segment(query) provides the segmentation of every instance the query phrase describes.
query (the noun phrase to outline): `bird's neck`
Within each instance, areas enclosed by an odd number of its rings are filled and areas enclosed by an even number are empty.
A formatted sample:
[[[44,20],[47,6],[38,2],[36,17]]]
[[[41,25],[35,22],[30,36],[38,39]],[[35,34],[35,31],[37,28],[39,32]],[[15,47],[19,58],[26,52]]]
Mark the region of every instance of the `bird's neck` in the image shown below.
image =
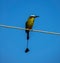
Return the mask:
[[[31,22],[34,22],[35,18],[29,18],[30,23]]]

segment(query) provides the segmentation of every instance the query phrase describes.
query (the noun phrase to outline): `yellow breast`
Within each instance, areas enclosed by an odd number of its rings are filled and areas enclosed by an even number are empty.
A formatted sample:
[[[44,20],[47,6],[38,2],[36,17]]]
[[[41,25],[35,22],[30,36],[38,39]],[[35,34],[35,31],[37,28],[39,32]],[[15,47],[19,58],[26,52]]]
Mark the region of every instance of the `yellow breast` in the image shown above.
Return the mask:
[[[27,24],[28,28],[30,28],[31,29],[34,23],[34,18],[30,18],[29,20],[28,18]]]

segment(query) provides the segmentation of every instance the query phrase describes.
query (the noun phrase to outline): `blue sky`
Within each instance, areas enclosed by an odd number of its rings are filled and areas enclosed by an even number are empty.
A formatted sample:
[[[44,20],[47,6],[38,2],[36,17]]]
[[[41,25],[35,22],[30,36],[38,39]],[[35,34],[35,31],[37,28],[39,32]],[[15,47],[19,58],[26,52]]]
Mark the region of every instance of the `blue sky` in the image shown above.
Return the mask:
[[[23,31],[21,30],[12,29],[4,28],[0,27],[0,63],[60,63],[60,36],[56,35],[46,34],[35,32],[30,32],[30,36],[29,45],[30,51],[27,55],[24,51],[26,47],[26,34],[24,30]],[[40,16],[40,18],[37,18],[35,21],[33,28],[34,29],[44,30],[49,31],[60,32],[60,0],[0,0],[0,24],[10,25],[12,26],[25,27],[25,23],[30,15],[33,14]]]

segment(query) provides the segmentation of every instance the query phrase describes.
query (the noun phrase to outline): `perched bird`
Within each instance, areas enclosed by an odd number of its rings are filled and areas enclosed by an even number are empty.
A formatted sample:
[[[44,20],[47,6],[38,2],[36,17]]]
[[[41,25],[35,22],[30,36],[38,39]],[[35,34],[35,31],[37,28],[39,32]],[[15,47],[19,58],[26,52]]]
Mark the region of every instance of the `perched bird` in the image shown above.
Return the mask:
[[[29,33],[32,28],[34,24],[35,18],[39,17],[40,16],[33,15],[29,16],[29,17],[26,23],[25,24],[25,28],[30,30],[25,30],[25,31],[27,35],[27,47],[25,51],[27,53],[29,51],[28,46],[29,34]]]

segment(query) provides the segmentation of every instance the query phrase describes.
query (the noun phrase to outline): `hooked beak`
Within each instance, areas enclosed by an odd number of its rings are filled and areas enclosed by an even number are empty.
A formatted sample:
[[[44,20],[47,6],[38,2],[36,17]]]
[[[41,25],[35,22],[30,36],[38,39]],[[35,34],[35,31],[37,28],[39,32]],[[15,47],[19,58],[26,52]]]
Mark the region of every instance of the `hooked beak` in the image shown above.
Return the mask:
[[[39,17],[40,16],[35,16],[35,18]]]

